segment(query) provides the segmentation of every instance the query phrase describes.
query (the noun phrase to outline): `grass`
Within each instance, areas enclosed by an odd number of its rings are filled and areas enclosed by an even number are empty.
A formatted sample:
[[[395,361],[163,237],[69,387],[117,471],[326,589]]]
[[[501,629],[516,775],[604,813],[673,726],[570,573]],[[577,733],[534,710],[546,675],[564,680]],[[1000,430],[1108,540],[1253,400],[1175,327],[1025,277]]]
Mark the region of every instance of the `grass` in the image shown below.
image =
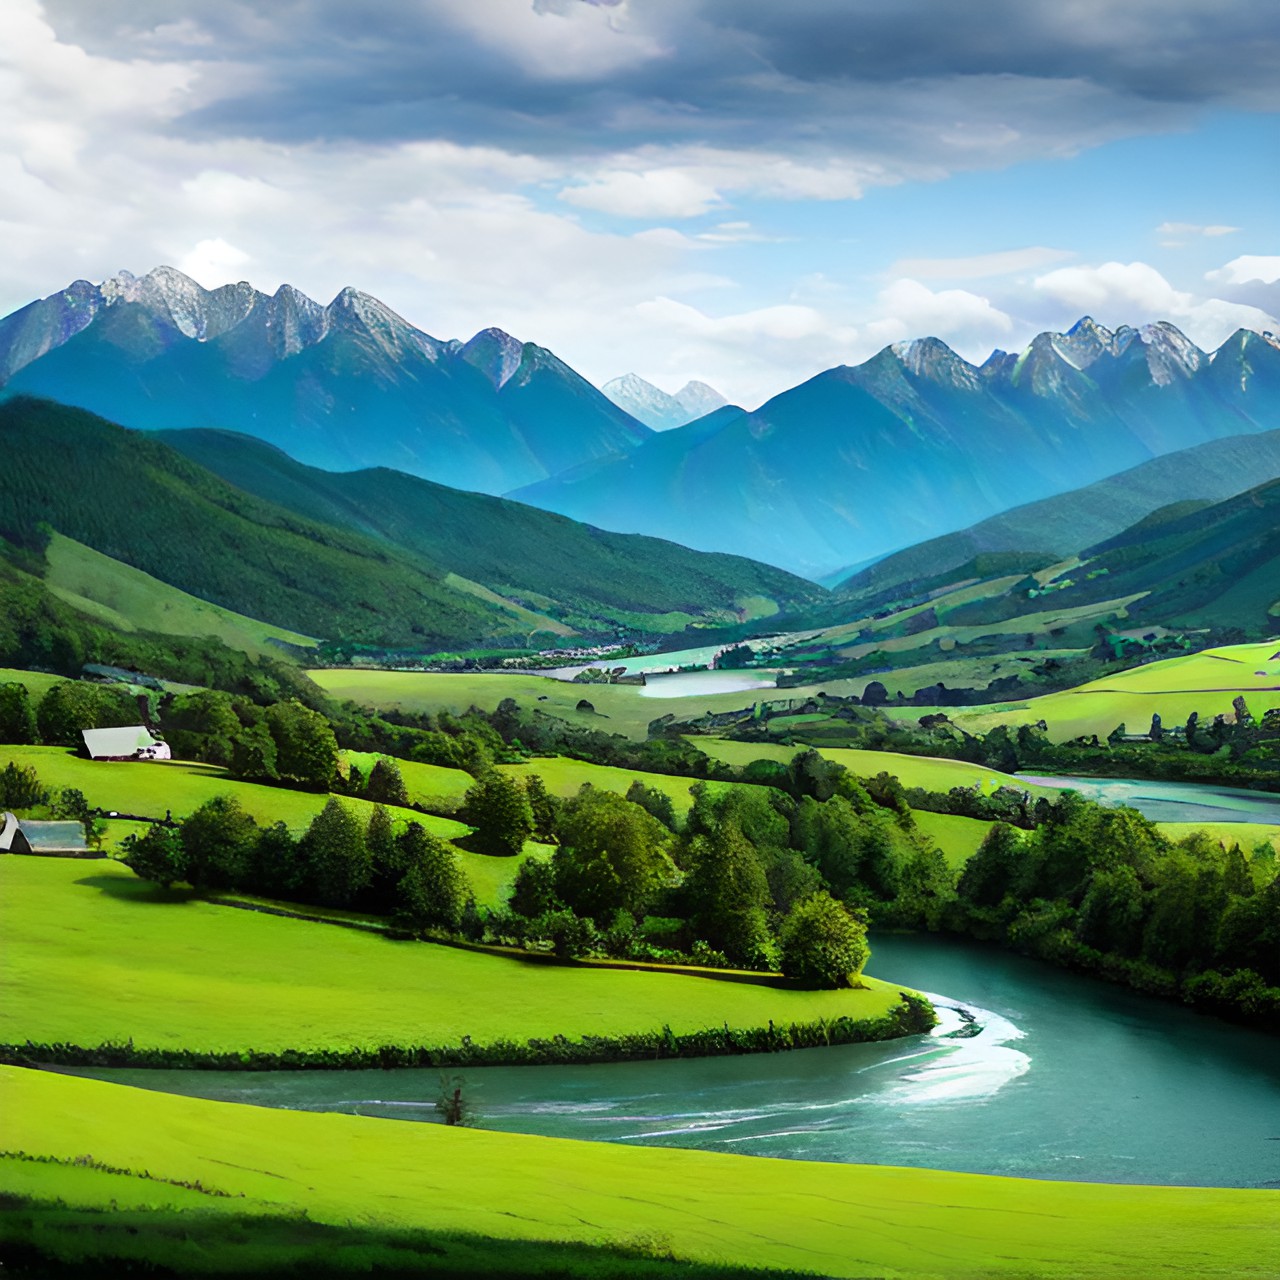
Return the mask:
[[[234,795],[260,825],[283,820],[293,831],[303,831],[327,802],[328,795],[238,781],[216,766],[184,762],[115,762],[86,760],[63,747],[0,746],[0,766],[11,760],[34,768],[44,785],[56,788],[73,787],[82,790],[90,805],[112,811],[161,818],[168,810],[178,819],[218,795]],[[470,829],[459,822],[396,808],[392,812],[401,819],[418,821],[445,840],[461,836]],[[343,801],[366,819],[373,806],[363,799],[344,797]]]
[[[1159,713],[1166,728],[1182,724],[1194,710],[1205,722],[1218,714],[1233,715],[1232,699],[1243,694],[1255,718],[1280,705],[1280,660],[1275,660],[1280,640],[1265,643],[1223,647],[1155,662],[1062,691],[1005,707],[995,706],[958,711],[951,718],[970,731],[983,731],[1001,723],[1013,724],[1046,720],[1052,740],[1059,742],[1091,733],[1104,737],[1123,722],[1131,732],[1145,732],[1154,713]]]
[[[499,766],[501,772],[520,777],[536,774],[540,776],[549,791],[558,796],[569,797],[576,795],[581,786],[588,783],[597,788],[624,794],[636,780],[671,797],[677,814],[685,814],[693,804],[689,790],[699,779],[600,765],[563,757],[537,757],[523,763]],[[735,784],[713,781],[706,781],[707,788],[714,794],[730,788]]]
[[[697,1262],[804,1270],[828,1276],[974,1279],[998,1276],[1102,1280],[1268,1277],[1280,1243],[1276,1193],[1267,1191],[1098,1185],[1009,1179],[914,1169],[823,1164],[674,1149],[636,1148],[360,1117],[276,1110],[172,1096],[89,1080],[0,1067],[7,1148],[63,1163],[0,1162],[0,1186],[6,1191],[90,1208],[150,1206],[236,1215],[250,1214],[391,1231],[408,1228],[471,1233],[500,1241],[647,1242],[648,1249]],[[147,1179],[73,1163],[86,1156],[108,1169],[147,1171]]]
[[[38,700],[53,686],[64,682],[65,677],[39,672],[0,667],[0,684],[11,683],[19,683],[26,687],[31,698]]]
[[[985,820],[954,815],[915,810],[913,814],[917,828],[931,838],[945,856],[948,866],[955,870],[960,869],[977,850],[993,823]]]
[[[383,758],[393,759],[405,784],[411,802],[421,802],[439,798],[460,800],[476,780],[463,770],[417,762],[388,756]],[[367,780],[381,753],[344,750],[340,755],[344,763],[357,765]]]
[[[872,776],[885,771],[898,777],[904,786],[944,792],[954,787],[980,786],[984,793],[989,793],[1001,786],[1010,786],[1037,794],[1054,795],[1056,789],[1028,784],[1021,779],[971,762],[869,750],[822,747],[821,755],[841,764],[859,776]],[[734,766],[743,766],[758,758],[787,763],[805,747],[770,743],[741,742],[711,737],[699,737],[692,740],[700,749],[713,758]]]
[[[165,895],[117,863],[9,857],[0,862],[0,915],[5,921],[0,977],[6,996],[0,1011],[0,1043],[65,1042],[88,1046],[131,1039],[138,1048],[226,1051],[375,1047],[381,1045],[456,1045],[468,1034],[478,1045],[508,1038],[628,1034],[670,1027],[677,1035],[728,1024],[732,1029],[882,1014],[898,1001],[898,988],[868,979],[868,990],[808,992],[650,972],[561,968],[250,912]]]
[[[54,532],[47,553],[46,585],[63,601],[109,625],[125,631],[142,630],[182,636],[215,636],[229,646],[255,655],[272,654],[279,657],[281,649],[273,640],[300,647],[315,647],[313,638],[260,622],[190,595],[146,573]]]

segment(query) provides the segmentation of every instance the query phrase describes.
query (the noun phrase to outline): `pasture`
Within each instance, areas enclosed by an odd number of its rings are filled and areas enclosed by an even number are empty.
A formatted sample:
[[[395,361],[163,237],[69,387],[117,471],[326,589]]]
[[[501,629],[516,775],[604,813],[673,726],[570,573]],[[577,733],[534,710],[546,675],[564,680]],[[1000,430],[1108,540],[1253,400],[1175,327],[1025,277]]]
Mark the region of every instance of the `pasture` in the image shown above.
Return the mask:
[[[958,709],[951,718],[969,732],[982,732],[998,724],[1014,724],[1046,720],[1050,738],[1057,743],[1090,733],[1105,737],[1122,722],[1130,732],[1146,732],[1156,712],[1167,729],[1184,723],[1193,711],[1206,721],[1218,714],[1233,716],[1233,698],[1243,695],[1252,714],[1260,718],[1266,711],[1280,707],[1280,639],[1260,644],[1227,646],[1154,662],[1063,691],[1008,705]]]
[[[6,994],[0,1013],[0,1043],[61,1042],[89,1046],[131,1039],[136,1047],[228,1052],[417,1045],[457,1045],[468,1034],[479,1045],[495,1041],[659,1031],[668,1024],[676,1034],[721,1027],[744,1028],[881,1014],[898,1002],[898,988],[868,978],[866,990],[802,991],[657,972],[558,967],[246,911],[164,893],[115,862],[8,857],[0,860],[0,916],[6,921],[0,980]]]
[[[560,1241],[587,1244],[656,1243],[659,1254],[697,1262],[800,1270],[828,1276],[974,1280],[996,1277],[1089,1280],[1265,1278],[1280,1245],[1276,1192],[1028,1181],[914,1169],[779,1160],[695,1151],[581,1142],[352,1116],[270,1109],[172,1096],[89,1080],[0,1066],[7,1148],[58,1163],[0,1160],[0,1186],[7,1192],[87,1208],[139,1206],[285,1218],[303,1214],[309,1222],[471,1233],[503,1241]]]

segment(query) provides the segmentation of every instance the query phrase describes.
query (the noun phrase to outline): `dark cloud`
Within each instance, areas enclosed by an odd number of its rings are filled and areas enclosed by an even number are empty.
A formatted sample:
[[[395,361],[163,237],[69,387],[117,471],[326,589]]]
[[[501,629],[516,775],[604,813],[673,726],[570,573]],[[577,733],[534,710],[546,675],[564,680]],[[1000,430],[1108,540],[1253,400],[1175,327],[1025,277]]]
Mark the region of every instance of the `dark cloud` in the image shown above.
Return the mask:
[[[548,152],[587,154],[652,144],[853,152],[945,167],[1017,158],[1037,150],[1071,149],[1124,133],[1181,126],[1200,105],[1280,110],[1280,30],[1269,5],[1251,0],[1128,0],[1121,6],[1090,0],[1029,3],[1025,0],[864,0],[856,5],[820,0],[663,0],[527,0],[544,23],[589,4],[617,42],[644,41],[661,52],[556,74],[523,62],[500,40],[449,17],[448,6],[402,1],[369,6],[338,0],[294,0],[269,6],[225,0],[47,0],[46,8],[59,33],[111,54],[205,60],[207,100],[177,125],[194,134],[240,134],[282,140],[435,138]]]

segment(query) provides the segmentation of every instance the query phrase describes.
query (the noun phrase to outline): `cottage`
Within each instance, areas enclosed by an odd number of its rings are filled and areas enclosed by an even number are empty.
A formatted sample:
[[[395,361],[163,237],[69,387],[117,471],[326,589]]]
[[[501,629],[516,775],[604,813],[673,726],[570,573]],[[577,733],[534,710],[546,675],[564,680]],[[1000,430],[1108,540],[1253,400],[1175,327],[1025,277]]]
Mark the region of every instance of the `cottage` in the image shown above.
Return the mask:
[[[172,757],[168,744],[154,738],[144,726],[134,726],[83,730],[82,734],[87,753],[93,760],[167,760]]]
[[[75,821],[35,821],[17,818],[14,814],[7,812],[0,815],[0,853],[31,854],[47,856],[78,857],[95,856],[86,844],[83,825]]]

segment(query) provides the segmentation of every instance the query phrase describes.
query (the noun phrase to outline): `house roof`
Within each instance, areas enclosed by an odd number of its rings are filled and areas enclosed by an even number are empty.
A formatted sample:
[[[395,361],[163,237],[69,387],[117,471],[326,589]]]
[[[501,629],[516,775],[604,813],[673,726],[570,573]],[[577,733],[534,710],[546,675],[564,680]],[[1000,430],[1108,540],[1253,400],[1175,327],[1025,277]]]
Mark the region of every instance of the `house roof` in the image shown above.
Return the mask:
[[[133,755],[142,748],[156,745],[156,741],[144,726],[133,726],[83,730],[82,735],[90,756],[95,758]]]
[[[83,826],[77,821],[31,821],[19,818],[18,826],[34,852],[49,851],[87,851]]]

